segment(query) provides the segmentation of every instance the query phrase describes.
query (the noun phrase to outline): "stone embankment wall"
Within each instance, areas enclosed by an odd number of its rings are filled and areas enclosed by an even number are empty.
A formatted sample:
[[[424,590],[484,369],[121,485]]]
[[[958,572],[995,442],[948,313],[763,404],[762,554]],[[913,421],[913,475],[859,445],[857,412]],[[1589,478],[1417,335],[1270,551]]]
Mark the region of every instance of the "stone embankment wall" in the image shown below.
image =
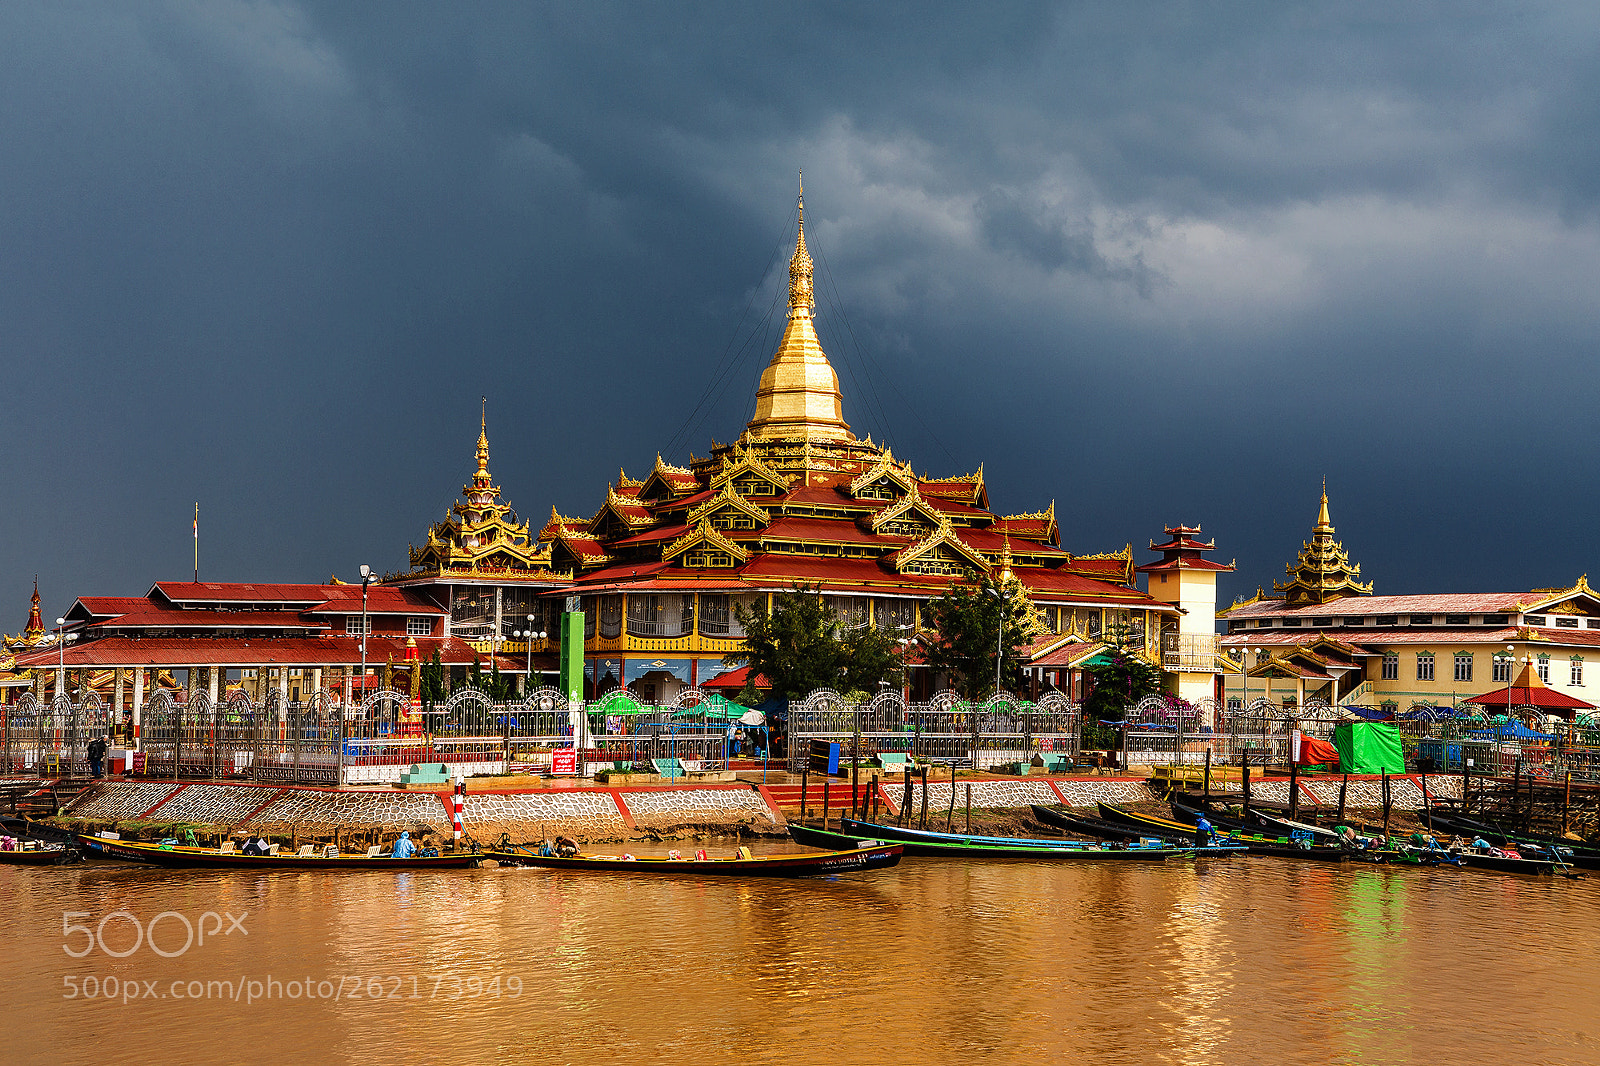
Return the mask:
[[[186,784],[121,781],[99,785],[64,812],[67,817],[95,822],[194,823],[215,832],[327,834],[337,830],[408,830],[450,835],[449,791],[347,790],[243,784]],[[783,816],[767,795],[744,784],[646,788],[581,788],[465,793],[462,824],[467,834],[488,844],[504,833],[519,841],[559,832],[587,839],[615,838],[687,825],[725,826],[730,832],[745,826],[755,831],[782,832]]]
[[[327,835],[337,830],[430,832],[450,836],[450,791],[347,790],[269,785],[111,781],[97,786],[65,811],[68,817],[103,825],[113,822],[194,823],[214,832]],[[784,817],[770,791],[743,783],[666,786],[583,787],[466,792],[463,829],[479,842],[492,843],[505,833],[518,842],[563,833],[585,840],[621,839],[691,826],[763,833],[783,833]],[[987,810],[1024,808],[1032,804],[1092,808],[1098,803],[1148,803],[1162,798],[1138,778],[1029,778],[957,780],[953,797],[949,779],[928,781],[927,807],[930,813],[967,806]],[[1306,810],[1337,805],[1340,778],[1300,779],[1301,804]],[[1381,807],[1381,782],[1375,777],[1350,778],[1345,801],[1350,810]],[[1391,798],[1396,810],[1423,806],[1422,786],[1416,777],[1391,777]],[[1265,802],[1287,803],[1290,784],[1285,778],[1252,782],[1252,797]],[[1436,801],[1459,797],[1460,779],[1429,776],[1428,792]],[[879,783],[880,801],[895,816],[906,796],[899,781]],[[910,796],[914,807],[921,809],[923,797],[919,781]]]

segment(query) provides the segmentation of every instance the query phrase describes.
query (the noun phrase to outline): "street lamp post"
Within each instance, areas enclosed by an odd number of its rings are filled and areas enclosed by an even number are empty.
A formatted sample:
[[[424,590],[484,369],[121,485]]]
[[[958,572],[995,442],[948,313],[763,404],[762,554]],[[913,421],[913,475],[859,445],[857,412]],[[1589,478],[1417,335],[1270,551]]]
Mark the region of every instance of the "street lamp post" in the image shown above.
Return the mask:
[[[535,631],[531,626],[537,617],[531,614],[526,617],[530,627],[525,630],[514,630],[513,635],[522,639],[526,642],[527,663],[527,678],[525,683],[529,692],[532,690],[532,644],[535,639],[542,641],[548,636],[545,631]]]
[[[362,579],[362,622],[360,642],[361,670],[360,674],[363,702],[366,694],[367,644],[367,636],[369,627],[368,616],[368,589],[370,585],[376,578],[369,565],[363,563],[360,567],[360,572]]]

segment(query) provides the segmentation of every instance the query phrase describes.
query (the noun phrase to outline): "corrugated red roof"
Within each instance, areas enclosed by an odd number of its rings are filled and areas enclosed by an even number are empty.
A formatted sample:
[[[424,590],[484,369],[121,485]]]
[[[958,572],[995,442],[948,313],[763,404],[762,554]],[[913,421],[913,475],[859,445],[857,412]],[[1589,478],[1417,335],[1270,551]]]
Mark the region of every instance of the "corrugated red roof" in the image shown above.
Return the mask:
[[[164,638],[144,639],[110,637],[68,646],[62,656],[68,669],[149,666],[196,666],[217,665],[237,667],[359,665],[361,658],[359,637],[341,636],[274,638]],[[443,665],[466,665],[480,660],[487,669],[491,657],[475,651],[470,644],[457,638],[417,638],[419,659],[426,660],[438,649]],[[407,637],[368,636],[366,663],[381,665],[388,659],[400,664],[405,658]],[[19,667],[52,667],[58,662],[56,650],[29,656],[26,665],[19,656]],[[526,656],[499,656],[501,671],[525,671]]]
[[[1448,613],[1515,613],[1519,603],[1532,604],[1546,598],[1530,592],[1521,593],[1433,594],[1378,596],[1348,596],[1324,603],[1288,608],[1281,599],[1260,601],[1224,610],[1223,616],[1232,619],[1275,617],[1356,615],[1363,616],[1417,613],[1443,614]]]
[[[202,629],[278,628],[293,629],[324,629],[330,624],[296,611],[252,611],[164,610],[148,610],[134,611],[92,622],[85,628],[92,629],[123,628]],[[148,601],[137,601],[149,608]]]

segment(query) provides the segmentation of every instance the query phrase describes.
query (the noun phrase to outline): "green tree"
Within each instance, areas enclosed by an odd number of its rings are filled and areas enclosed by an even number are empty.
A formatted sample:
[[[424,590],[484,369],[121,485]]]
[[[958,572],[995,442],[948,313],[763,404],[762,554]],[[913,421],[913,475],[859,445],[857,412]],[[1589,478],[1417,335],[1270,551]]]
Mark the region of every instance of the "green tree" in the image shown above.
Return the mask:
[[[1121,722],[1127,709],[1145,697],[1159,693],[1162,687],[1162,677],[1159,669],[1133,652],[1129,646],[1129,632],[1127,626],[1116,626],[1106,632],[1105,639],[1111,646],[1110,653],[1100,661],[1086,668],[1085,673],[1092,685],[1084,704],[1085,716],[1092,722]]]
[[[444,672],[439,651],[435,650],[430,659],[422,663],[420,667],[419,696],[424,704],[430,706],[444,699]]]
[[[770,611],[763,605],[735,605],[735,617],[746,633],[740,649],[723,657],[726,666],[748,665],[750,677],[741,698],[748,699],[754,694],[751,682],[758,675],[766,679],[774,693],[785,698],[800,698],[821,687],[859,695],[876,692],[880,681],[898,679],[903,668],[899,644],[889,635],[867,626],[845,632],[816,587],[800,586],[774,597]]]
[[[507,699],[510,687],[510,678],[502,678],[498,666],[498,659],[491,660],[491,671],[487,673],[482,671],[480,662],[475,658],[469,672],[469,684],[487,694],[493,702],[503,702]]]
[[[897,689],[904,684],[904,668],[902,647],[897,639],[889,633],[871,626],[862,626],[847,632],[843,638],[844,654],[844,691],[863,695],[868,699],[877,694],[881,683],[888,682]]]
[[[1002,655],[1001,685],[1015,690],[1020,686],[1025,647],[1044,627],[1020,583],[1014,577],[997,581],[988,576],[969,572],[965,581],[951,586],[945,595],[929,603],[935,635],[927,651],[928,666],[947,673],[955,690],[968,700],[981,700],[993,694],[996,672],[996,651]]]

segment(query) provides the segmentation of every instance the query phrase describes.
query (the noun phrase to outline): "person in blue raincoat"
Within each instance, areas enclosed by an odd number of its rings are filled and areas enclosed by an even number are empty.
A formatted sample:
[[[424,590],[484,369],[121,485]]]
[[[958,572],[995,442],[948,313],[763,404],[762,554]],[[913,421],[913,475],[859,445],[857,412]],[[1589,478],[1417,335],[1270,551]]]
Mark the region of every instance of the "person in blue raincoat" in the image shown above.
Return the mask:
[[[1195,847],[1205,847],[1213,845],[1213,827],[1203,815],[1197,817],[1194,838]]]
[[[415,848],[409,836],[409,832],[405,830],[395,842],[392,852],[392,858],[411,858],[415,853]]]

